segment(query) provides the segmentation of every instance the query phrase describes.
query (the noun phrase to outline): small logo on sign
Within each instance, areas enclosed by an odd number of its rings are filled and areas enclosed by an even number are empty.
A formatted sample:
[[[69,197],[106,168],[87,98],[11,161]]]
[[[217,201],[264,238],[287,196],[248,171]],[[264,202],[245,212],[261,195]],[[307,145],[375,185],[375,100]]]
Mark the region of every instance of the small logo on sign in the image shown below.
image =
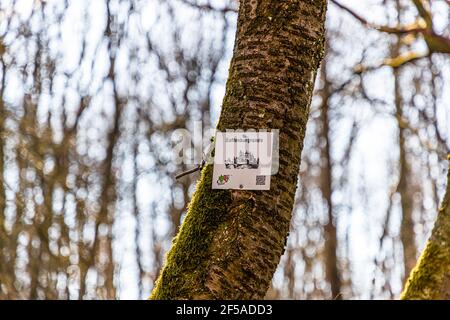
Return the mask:
[[[218,186],[219,185],[223,185],[227,183],[229,181],[230,175],[220,175],[217,181]]]

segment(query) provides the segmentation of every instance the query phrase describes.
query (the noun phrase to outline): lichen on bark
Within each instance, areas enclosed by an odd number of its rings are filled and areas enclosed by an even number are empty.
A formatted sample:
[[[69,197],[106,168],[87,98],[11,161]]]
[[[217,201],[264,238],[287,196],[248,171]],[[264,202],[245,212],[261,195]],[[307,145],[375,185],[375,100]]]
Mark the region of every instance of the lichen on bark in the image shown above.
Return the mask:
[[[447,189],[443,200],[431,235],[415,268],[412,270],[400,299],[428,300],[441,299],[450,300],[450,153],[448,157],[449,163],[449,168],[447,178]]]
[[[150,298],[155,299],[259,299],[264,297],[284,249],[289,229],[304,138],[316,73],[323,56],[326,6],[326,1],[272,0],[249,0],[240,2],[236,40],[220,117],[217,127],[221,132],[230,129],[279,129],[279,172],[271,178],[271,191],[211,190],[212,166],[204,168],[185,219],[166,258],[166,262]]]

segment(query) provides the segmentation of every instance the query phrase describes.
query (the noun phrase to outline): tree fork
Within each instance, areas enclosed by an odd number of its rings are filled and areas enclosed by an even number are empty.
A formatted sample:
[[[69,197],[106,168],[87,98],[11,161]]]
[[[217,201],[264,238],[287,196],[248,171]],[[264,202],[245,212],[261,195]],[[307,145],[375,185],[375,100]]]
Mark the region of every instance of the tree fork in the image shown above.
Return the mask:
[[[165,265],[151,295],[151,299],[262,299],[270,284],[274,272],[284,251],[293,207],[301,154],[316,74],[323,56],[326,8],[326,0],[307,1],[293,0],[248,0],[240,2],[236,39],[221,114],[217,128],[220,132],[229,129],[280,129],[279,170],[272,178],[270,191],[211,190],[212,165],[205,166],[188,209],[187,215],[167,255]]]

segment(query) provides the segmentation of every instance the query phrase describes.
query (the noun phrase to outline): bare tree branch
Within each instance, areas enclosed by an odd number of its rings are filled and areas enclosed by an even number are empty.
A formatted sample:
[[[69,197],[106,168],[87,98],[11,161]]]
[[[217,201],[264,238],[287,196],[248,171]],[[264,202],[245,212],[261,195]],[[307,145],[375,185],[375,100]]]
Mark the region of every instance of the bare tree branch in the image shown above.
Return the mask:
[[[341,4],[335,0],[329,0],[334,4],[350,14],[359,21],[365,26],[369,28],[377,30],[382,32],[394,34],[401,34],[420,33],[424,32],[426,29],[424,25],[418,21],[412,24],[404,26],[388,27],[390,26],[382,26],[371,23],[363,17],[351,9]]]
[[[185,4],[191,7],[202,10],[218,12],[223,13],[233,12],[237,12],[237,9],[235,8],[229,7],[219,8],[213,7],[210,3],[201,5],[200,4],[194,3],[189,0],[178,0]]]

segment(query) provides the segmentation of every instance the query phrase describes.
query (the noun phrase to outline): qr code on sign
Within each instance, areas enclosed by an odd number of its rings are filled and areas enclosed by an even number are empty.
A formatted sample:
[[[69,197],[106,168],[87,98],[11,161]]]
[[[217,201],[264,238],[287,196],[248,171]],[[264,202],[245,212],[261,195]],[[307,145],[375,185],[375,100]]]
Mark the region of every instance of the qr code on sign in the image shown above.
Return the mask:
[[[259,176],[256,176],[256,185],[265,185],[266,183],[266,176],[261,175],[257,175]]]

